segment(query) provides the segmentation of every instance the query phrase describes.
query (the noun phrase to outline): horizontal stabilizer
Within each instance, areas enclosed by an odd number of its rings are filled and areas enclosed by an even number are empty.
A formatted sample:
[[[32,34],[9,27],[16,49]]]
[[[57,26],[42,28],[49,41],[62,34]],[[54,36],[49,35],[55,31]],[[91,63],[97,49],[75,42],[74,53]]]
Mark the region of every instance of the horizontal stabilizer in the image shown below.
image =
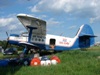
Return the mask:
[[[78,36],[81,37],[85,36],[84,37],[86,36],[87,37],[97,37],[97,36],[89,34],[85,34],[87,35]]]

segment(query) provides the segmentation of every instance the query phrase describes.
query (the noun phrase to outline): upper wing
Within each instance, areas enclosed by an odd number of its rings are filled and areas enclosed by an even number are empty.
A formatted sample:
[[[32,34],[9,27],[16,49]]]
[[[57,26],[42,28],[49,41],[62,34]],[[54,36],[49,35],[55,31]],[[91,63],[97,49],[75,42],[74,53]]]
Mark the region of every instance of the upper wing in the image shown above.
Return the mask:
[[[33,30],[33,33],[37,35],[46,35],[46,21],[35,18],[29,15],[23,14],[18,14],[17,17],[26,29],[28,30],[27,26],[28,27],[34,27],[38,29]]]

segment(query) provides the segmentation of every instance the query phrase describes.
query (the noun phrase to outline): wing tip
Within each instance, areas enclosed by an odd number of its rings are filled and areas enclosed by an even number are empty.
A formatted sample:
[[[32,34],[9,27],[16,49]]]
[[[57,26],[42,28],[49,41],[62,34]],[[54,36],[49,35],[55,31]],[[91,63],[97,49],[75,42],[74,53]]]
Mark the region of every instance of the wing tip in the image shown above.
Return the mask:
[[[21,13],[16,16],[18,17],[33,17],[33,16]]]

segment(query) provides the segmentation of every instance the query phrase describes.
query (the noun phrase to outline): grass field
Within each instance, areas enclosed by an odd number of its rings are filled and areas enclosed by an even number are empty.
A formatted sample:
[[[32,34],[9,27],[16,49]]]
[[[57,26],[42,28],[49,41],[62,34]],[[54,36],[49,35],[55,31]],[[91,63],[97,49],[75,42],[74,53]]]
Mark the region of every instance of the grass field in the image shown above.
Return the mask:
[[[100,47],[94,47],[87,49],[84,51],[78,50],[70,51],[66,51],[59,53],[54,54],[56,55],[61,59],[61,63],[56,65],[46,66],[36,66],[38,67],[25,66],[9,67],[0,67],[0,75],[100,75],[100,58],[98,58],[100,55]],[[0,53],[0,58],[3,58],[8,56],[2,56]]]

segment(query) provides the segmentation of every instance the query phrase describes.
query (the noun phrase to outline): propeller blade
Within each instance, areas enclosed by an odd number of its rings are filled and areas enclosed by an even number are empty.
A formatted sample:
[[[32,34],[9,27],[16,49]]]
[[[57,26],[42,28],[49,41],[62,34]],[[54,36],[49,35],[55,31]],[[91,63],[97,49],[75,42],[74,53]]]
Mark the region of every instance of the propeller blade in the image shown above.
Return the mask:
[[[7,37],[9,37],[7,30],[6,33]]]

